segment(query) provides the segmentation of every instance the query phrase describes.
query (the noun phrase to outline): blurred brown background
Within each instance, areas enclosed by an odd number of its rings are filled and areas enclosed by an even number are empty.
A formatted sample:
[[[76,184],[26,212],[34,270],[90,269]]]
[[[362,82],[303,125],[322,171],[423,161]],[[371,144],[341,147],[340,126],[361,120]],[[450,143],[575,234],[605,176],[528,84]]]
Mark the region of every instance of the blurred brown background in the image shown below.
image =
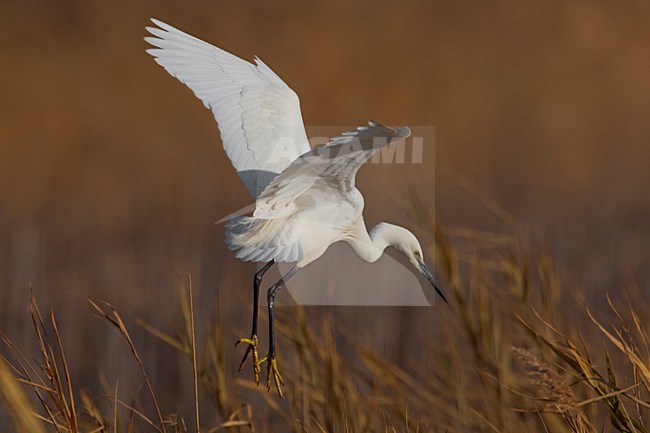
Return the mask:
[[[82,382],[95,387],[98,370],[128,382],[131,360],[115,349],[122,344],[91,318],[84,297],[102,298],[116,305],[124,316],[166,323],[157,314],[161,304],[172,311],[179,271],[191,272],[203,317],[219,310],[228,324],[225,339],[234,339],[249,326],[249,285],[255,266],[238,262],[223,245],[223,228],[212,223],[251,201],[221,148],[212,114],[184,87],[146,55],[145,30],[149,17],[157,17],[246,59],[259,55],[299,94],[306,126],[357,125],[373,119],[386,124],[435,126],[436,152],[425,151],[425,164],[409,168],[373,165],[362,170],[357,181],[366,198],[366,217],[369,227],[382,219],[409,226],[407,215],[384,196],[404,195],[414,186],[426,183],[426,196],[433,201],[430,182],[435,172],[437,219],[444,225],[502,232],[504,225],[465,188],[466,183],[510,212],[530,234],[537,248],[550,250],[569,281],[578,281],[588,296],[597,296],[627,279],[649,288],[650,76],[650,5],[644,1],[608,2],[397,2],[385,4],[371,1],[271,2],[236,1],[166,2],[34,1],[0,1],[0,80],[2,87],[0,110],[0,328],[26,350],[31,345],[27,307],[30,283],[41,304],[56,306],[71,354],[84,347],[84,355],[71,360]],[[393,359],[396,335],[374,309],[360,309],[352,325],[375,331]],[[167,354],[161,344],[136,327],[134,331],[147,360]],[[155,371],[187,392],[191,384],[179,380],[182,361],[171,361]],[[422,311],[408,315],[411,327],[436,313]]]

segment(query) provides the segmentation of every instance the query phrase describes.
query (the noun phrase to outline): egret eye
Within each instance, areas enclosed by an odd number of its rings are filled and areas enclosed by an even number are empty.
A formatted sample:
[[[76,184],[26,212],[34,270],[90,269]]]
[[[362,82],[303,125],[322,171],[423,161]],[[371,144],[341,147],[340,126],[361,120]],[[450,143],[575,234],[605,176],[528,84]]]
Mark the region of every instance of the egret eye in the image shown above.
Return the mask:
[[[419,251],[414,251],[413,253],[414,257],[419,258],[421,257],[421,253],[420,255]]]

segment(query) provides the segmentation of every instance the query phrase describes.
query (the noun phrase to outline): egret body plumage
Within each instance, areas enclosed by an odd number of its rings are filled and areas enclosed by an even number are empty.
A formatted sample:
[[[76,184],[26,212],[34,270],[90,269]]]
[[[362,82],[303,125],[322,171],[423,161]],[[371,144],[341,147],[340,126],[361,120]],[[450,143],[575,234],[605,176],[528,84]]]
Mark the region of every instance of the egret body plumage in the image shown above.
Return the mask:
[[[226,244],[242,260],[266,263],[254,277],[254,310],[251,336],[238,341],[248,345],[240,369],[251,352],[256,381],[259,382],[260,364],[267,362],[267,389],[271,387],[271,377],[282,398],[282,380],[276,363],[274,324],[274,302],[276,293],[296,272],[321,256],[332,243],[346,241],[361,259],[370,262],[377,261],[387,247],[392,247],[404,255],[417,270],[426,276],[443,299],[442,291],[425,264],[422,249],[416,237],[407,229],[388,223],[380,223],[368,232],[363,217],[364,199],[355,185],[355,176],[360,167],[378,150],[410,135],[409,127],[393,129],[374,122],[333,138],[324,146],[311,149],[304,129],[298,96],[265,64],[256,57],[253,64],[157,20],[151,20],[157,27],[146,27],[151,36],[144,39],[155,48],[147,50],[170,74],[186,84],[213,114],[218,124],[224,148],[239,176],[255,200],[255,209],[252,216],[233,217],[226,225]],[[296,265],[267,291],[269,314],[269,352],[263,359],[258,358],[257,316],[259,291],[264,273],[276,262],[292,262]]]

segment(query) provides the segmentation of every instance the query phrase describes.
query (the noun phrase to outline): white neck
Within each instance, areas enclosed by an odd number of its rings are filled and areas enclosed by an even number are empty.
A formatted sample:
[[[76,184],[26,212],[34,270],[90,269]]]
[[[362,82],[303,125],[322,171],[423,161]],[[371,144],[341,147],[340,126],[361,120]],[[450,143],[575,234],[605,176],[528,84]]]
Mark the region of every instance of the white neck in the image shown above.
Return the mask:
[[[355,237],[348,241],[359,258],[370,263],[377,261],[381,256],[386,247],[392,245],[394,236],[394,230],[395,226],[387,223],[380,223],[371,230],[370,234],[366,231],[365,224],[362,223],[362,230],[358,230]]]

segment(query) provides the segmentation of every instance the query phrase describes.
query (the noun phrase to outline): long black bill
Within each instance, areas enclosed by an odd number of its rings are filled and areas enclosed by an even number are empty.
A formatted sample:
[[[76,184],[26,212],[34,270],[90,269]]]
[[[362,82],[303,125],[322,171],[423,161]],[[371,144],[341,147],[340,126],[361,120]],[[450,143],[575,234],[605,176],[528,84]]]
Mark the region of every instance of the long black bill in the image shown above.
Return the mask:
[[[422,260],[418,260],[418,263],[420,267],[422,272],[433,286],[435,290],[442,299],[447,303],[449,303],[448,302],[436,280],[426,265]]]

